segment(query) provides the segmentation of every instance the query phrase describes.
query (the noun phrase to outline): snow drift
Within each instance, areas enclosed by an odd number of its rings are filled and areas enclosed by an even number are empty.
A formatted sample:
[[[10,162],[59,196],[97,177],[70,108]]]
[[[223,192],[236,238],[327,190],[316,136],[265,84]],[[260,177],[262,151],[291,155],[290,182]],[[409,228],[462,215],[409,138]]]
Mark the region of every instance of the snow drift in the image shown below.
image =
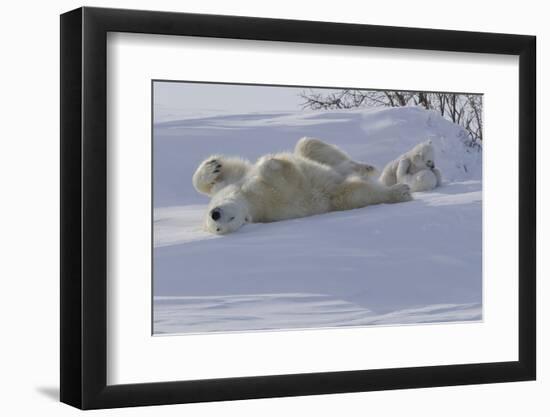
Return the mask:
[[[467,134],[461,127],[444,119],[435,112],[413,107],[401,108],[292,113],[265,113],[192,117],[156,124],[154,130],[154,333],[167,333],[325,327],[477,320],[481,319],[481,183],[482,155],[480,149],[467,146]],[[436,153],[436,163],[443,175],[444,185],[432,192],[415,194],[415,201],[393,205],[383,205],[268,224],[248,225],[234,234],[221,237],[208,234],[201,229],[201,219],[208,200],[193,189],[190,178],[198,164],[211,153],[237,155],[254,160],[263,154],[292,149],[301,136],[318,137],[343,149],[354,159],[370,163],[380,168],[421,141],[432,139]]]

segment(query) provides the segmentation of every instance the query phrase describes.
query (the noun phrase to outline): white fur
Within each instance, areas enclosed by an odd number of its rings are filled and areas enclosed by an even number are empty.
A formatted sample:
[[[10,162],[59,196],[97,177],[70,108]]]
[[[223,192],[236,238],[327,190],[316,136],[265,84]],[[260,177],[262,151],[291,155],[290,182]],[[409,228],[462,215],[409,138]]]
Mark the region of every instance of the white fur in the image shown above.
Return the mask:
[[[441,174],[438,168],[435,167],[434,152],[431,141],[427,141],[417,145],[412,149],[386,165],[379,179],[384,185],[391,186],[398,183],[406,184],[410,186],[412,192],[432,190],[441,184]]]
[[[270,222],[313,215],[332,211],[358,208],[374,204],[403,202],[411,199],[409,187],[403,184],[398,184],[388,187],[375,180],[376,169],[369,165],[353,161],[343,152],[336,147],[313,138],[303,138],[297,143],[294,153],[281,153],[263,156],[254,165],[243,159],[216,155],[208,158],[200,164],[193,177],[193,184],[198,191],[212,197],[205,218],[205,229],[217,234],[223,234],[233,232],[248,222]]]

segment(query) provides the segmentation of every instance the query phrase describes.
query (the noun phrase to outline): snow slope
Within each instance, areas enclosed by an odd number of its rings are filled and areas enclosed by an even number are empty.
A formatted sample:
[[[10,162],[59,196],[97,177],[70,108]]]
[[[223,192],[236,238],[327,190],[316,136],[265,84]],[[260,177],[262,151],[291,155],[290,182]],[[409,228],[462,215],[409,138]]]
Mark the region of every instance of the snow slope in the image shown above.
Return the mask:
[[[184,118],[154,126],[154,333],[164,333],[329,327],[352,325],[397,324],[477,320],[481,319],[482,284],[481,277],[481,152],[464,146],[465,131],[434,113],[412,107],[403,108],[301,113],[266,113]],[[237,154],[253,160],[265,153],[291,149],[301,136],[319,137],[344,149],[354,158],[382,167],[420,141],[431,138],[436,149],[436,163],[443,173],[445,185],[429,193],[416,193],[414,201],[395,205],[384,205],[269,224],[247,225],[234,235],[214,236],[201,230],[201,219],[208,200],[192,188],[191,177],[197,165],[211,153]]]

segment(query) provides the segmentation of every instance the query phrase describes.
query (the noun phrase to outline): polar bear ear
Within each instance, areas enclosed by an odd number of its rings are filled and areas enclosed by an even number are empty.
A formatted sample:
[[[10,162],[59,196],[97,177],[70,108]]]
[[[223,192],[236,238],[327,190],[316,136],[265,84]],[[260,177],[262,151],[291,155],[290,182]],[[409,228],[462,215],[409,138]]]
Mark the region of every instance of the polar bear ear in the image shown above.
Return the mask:
[[[426,144],[431,145],[432,144],[432,140],[430,139],[429,138],[426,142]]]

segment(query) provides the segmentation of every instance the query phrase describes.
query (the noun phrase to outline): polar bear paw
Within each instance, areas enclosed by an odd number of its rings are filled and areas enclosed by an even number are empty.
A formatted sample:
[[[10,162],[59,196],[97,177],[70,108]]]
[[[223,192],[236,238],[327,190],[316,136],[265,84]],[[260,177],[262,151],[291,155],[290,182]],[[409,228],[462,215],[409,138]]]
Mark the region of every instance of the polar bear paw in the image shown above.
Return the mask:
[[[193,184],[198,191],[208,195],[211,193],[213,187],[222,180],[223,170],[223,165],[220,158],[216,157],[213,157],[203,161],[196,171],[193,177]]]
[[[406,184],[399,183],[390,187],[391,200],[395,202],[402,202],[411,201],[412,199],[411,191],[410,186]]]
[[[220,160],[216,158],[205,161],[202,168],[202,177],[203,181],[209,183],[207,184],[213,185],[219,180],[222,174],[222,170],[223,166]]]

